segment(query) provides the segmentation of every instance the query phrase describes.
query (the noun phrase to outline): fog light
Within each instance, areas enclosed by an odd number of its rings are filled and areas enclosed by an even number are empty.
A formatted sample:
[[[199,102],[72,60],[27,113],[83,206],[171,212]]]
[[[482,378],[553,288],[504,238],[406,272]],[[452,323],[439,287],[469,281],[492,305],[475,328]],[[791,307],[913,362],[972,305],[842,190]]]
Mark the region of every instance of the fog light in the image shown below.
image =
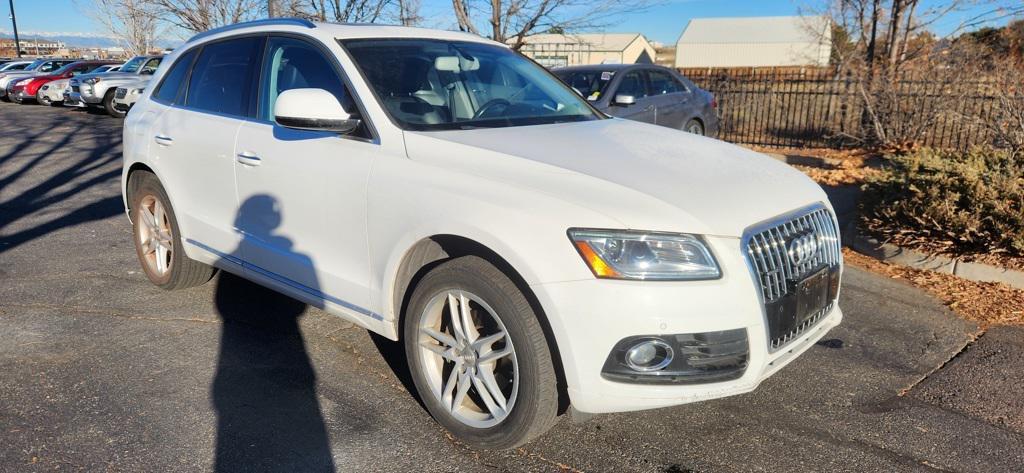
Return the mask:
[[[629,349],[625,356],[626,365],[633,370],[644,372],[656,371],[664,368],[671,363],[673,356],[673,350],[668,344],[660,340],[654,339],[648,339],[639,342]]]

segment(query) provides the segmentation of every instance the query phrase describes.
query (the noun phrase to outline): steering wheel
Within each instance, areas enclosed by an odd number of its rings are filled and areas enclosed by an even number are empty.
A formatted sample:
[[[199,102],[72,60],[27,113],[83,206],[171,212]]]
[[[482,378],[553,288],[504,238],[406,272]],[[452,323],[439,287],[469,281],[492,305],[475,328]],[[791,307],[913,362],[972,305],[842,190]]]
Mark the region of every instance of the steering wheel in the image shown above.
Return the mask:
[[[494,107],[499,106],[509,107],[512,103],[507,100],[502,98],[496,98],[488,101],[483,104],[473,115],[473,119],[477,119],[482,117]]]

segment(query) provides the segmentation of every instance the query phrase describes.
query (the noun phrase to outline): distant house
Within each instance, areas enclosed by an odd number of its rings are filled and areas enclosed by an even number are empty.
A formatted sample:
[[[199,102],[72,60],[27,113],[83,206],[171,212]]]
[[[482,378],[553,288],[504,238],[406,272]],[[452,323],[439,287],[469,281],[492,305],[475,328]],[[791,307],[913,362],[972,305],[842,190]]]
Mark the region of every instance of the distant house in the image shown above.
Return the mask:
[[[831,52],[831,21],[825,17],[811,16],[776,17],[710,18],[691,20],[683,31],[676,45],[676,68],[707,67],[824,66],[828,64]]]
[[[613,64],[654,63],[655,50],[645,37],[638,33],[604,34],[545,34],[533,35],[526,38],[520,52],[547,67],[598,64]]]

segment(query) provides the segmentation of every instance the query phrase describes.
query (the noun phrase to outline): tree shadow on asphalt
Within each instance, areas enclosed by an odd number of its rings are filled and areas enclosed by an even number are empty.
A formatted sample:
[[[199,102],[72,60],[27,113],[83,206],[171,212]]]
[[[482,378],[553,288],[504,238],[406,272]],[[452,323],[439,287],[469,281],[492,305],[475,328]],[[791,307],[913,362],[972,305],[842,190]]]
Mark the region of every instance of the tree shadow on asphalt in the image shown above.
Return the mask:
[[[4,234],[4,229],[23,219],[45,215],[50,212],[55,205],[78,198],[84,192],[96,186],[104,185],[120,176],[120,166],[113,167],[120,161],[120,154],[115,152],[121,143],[120,134],[107,135],[99,134],[84,157],[68,163],[42,181],[22,190],[16,195],[0,203],[0,253],[6,252],[35,239],[63,228],[109,217],[121,213],[122,206],[120,196],[114,195],[85,203],[59,216],[14,233]],[[0,166],[17,159],[28,157],[27,162],[0,177],[0,190],[8,190],[31,171],[62,158],[58,153],[78,146],[76,138],[81,139],[89,123],[79,123],[67,130],[59,130],[58,126],[66,122],[55,120],[53,124],[29,135],[7,152],[0,156]],[[34,144],[51,142],[49,136],[61,136],[32,158],[25,155]]]
[[[215,306],[223,321],[217,369],[211,388],[211,399],[217,415],[215,470],[219,472],[287,471],[335,471],[328,435],[316,393],[316,375],[297,321],[308,308],[305,303],[222,271],[215,290]],[[247,240],[273,249],[283,258],[309,273],[295,279],[315,282],[306,288],[318,293],[312,261],[308,256],[294,251],[290,239],[273,233],[281,221],[276,199],[264,195],[248,198],[240,208],[234,226],[247,229]],[[240,248],[220,260],[219,267],[237,268],[241,260]]]

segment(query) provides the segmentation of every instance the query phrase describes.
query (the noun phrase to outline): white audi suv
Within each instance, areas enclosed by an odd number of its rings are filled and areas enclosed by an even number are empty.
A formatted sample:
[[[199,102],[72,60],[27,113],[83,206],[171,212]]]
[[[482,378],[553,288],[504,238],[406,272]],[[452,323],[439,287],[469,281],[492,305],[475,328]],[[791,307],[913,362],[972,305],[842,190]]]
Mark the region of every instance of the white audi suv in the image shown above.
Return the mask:
[[[403,343],[412,380],[425,407],[440,424],[472,446],[507,449],[538,436],[566,411],[601,413],[657,408],[749,392],[815,343],[843,318],[837,303],[842,262],[837,221],[822,189],[801,173],[768,157],[719,141],[671,129],[605,116],[540,66],[502,44],[458,32],[385,26],[324,24],[295,19],[272,19],[223,27],[193,37],[164,60],[125,121],[123,191],[140,263],[151,282],[168,290],[204,284],[218,269],[237,274]]]

